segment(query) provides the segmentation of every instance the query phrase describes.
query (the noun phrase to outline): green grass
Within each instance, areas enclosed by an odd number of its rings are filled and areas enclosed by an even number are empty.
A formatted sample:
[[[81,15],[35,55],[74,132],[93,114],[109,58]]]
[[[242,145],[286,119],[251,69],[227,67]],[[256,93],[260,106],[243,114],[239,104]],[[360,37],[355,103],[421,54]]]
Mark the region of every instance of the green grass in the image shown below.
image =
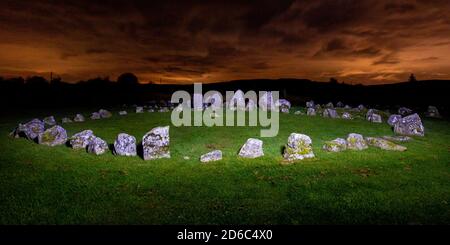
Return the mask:
[[[348,151],[337,153],[328,153],[321,149],[324,142],[354,132],[369,136],[391,135],[392,131],[386,123],[379,124],[358,120],[351,121],[294,115],[292,110],[290,115],[280,114],[280,131],[277,137],[263,138],[265,156],[257,159],[239,159],[237,154],[242,144],[250,137],[259,138],[260,127],[170,127],[171,159],[145,161],[138,157],[116,157],[109,152],[99,157],[63,146],[51,147],[36,144],[23,138],[15,139],[8,137],[8,133],[21,121],[47,115],[36,113],[20,114],[1,118],[0,130],[0,224],[7,224],[450,224],[450,123],[446,121],[425,119],[426,136],[401,144],[409,148],[406,152],[385,151],[371,147],[363,151]],[[134,135],[138,140],[153,127],[170,125],[170,113],[132,113],[122,118],[115,113],[113,118],[62,125],[70,135],[85,129],[92,129],[96,135],[112,143],[119,132],[125,132]],[[283,165],[281,151],[291,132],[308,134],[312,139],[315,158],[301,161],[291,165]],[[200,155],[215,149],[222,149],[224,160],[202,165],[198,160]],[[48,111],[59,119],[73,112],[59,113]],[[183,156],[189,156],[191,160],[184,160]]]

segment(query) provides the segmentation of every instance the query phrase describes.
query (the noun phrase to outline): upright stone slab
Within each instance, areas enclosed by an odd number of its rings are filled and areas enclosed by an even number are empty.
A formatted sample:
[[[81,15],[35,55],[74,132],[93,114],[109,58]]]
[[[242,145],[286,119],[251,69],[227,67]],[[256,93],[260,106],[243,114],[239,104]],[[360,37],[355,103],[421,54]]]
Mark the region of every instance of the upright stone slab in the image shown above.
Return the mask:
[[[137,155],[136,144],[136,139],[134,136],[126,134],[127,133],[120,133],[117,137],[114,143],[114,153],[115,155],[124,156],[135,156]]]
[[[390,115],[387,121],[387,122],[390,126],[394,126],[402,117],[400,115],[396,114],[391,114],[393,115]]]
[[[101,119],[101,115],[97,112],[94,112],[92,113],[90,118],[93,120],[96,120]]]
[[[112,115],[112,113],[107,110],[103,109],[100,109],[98,113],[99,113],[101,118],[110,118]]]
[[[425,130],[423,126],[420,118],[418,114],[416,113],[405,117],[401,119],[396,123],[394,127],[394,131],[395,133],[400,135],[415,136],[424,136],[425,132]]]
[[[239,154],[240,157],[249,158],[256,158],[264,155],[263,150],[263,141],[258,139],[250,138],[246,141],[246,142],[241,148]]]
[[[200,157],[200,161],[204,163],[208,162],[217,161],[222,159],[222,152],[220,150],[216,150],[205,154]]]
[[[279,99],[281,100],[277,100],[279,101],[277,102],[281,112],[284,113],[289,113],[289,109],[291,108],[291,104],[288,100],[284,99]]]
[[[259,106],[262,110],[266,111],[270,111],[275,110],[275,102],[273,98],[272,93],[271,91],[267,91],[261,94],[263,95],[259,97]]]
[[[144,108],[142,106],[138,106],[137,108],[136,106],[135,112],[138,113],[143,113],[144,112]]]
[[[344,112],[341,117],[342,119],[346,119],[349,120],[353,119],[352,115],[350,113],[346,112]]]
[[[56,121],[54,117],[55,116],[48,116],[50,117],[45,117],[43,120],[46,125],[52,126],[56,125]]]
[[[331,102],[330,102],[324,106],[327,108],[329,108],[333,109],[334,107],[333,103]]]
[[[194,93],[193,96],[193,109],[198,111],[202,111],[203,109],[203,95],[200,93]]]
[[[314,108],[315,106],[315,104],[313,100],[309,101],[306,102],[306,107],[309,108]]]
[[[288,136],[288,141],[284,149],[284,151],[283,158],[288,161],[302,160],[308,158],[312,158],[315,156],[313,152],[311,144],[312,144],[312,141],[310,137],[306,135],[302,134],[295,133],[291,133],[289,137]]]
[[[245,110],[245,103],[244,94],[242,90],[237,90],[229,102],[228,107],[228,109],[233,110]]]
[[[222,108],[222,104],[223,100],[221,94],[218,92],[213,92],[207,96],[204,101],[206,101],[208,105],[208,107],[211,107],[211,109],[216,110]]]
[[[333,152],[338,152],[343,151],[347,149],[347,144],[346,140],[341,138],[338,138],[331,141],[326,141],[323,146],[322,148],[326,151]]]
[[[338,116],[336,110],[329,108],[328,108],[324,110],[323,113],[323,117],[332,118],[338,118]]]
[[[316,110],[313,108],[308,108],[307,111],[307,115],[310,116],[316,116]]]
[[[84,122],[85,121],[85,117],[81,114],[76,114],[76,116],[74,118],[74,122]]]
[[[56,125],[46,130],[38,136],[38,143],[41,144],[51,146],[61,145],[66,143],[67,139],[67,133],[65,129],[60,126]]]
[[[346,140],[347,142],[347,149],[356,150],[363,150],[368,148],[367,144],[361,134],[360,134],[353,133],[349,134]]]
[[[169,132],[169,125],[164,127],[158,127],[154,128],[145,135],[142,140],[143,154],[144,160],[150,160],[162,158],[170,158],[170,152],[169,145],[170,141]]]
[[[87,152],[92,154],[99,155],[104,154],[108,149],[108,144],[102,139],[98,137],[94,137],[89,143],[87,147]]]
[[[75,134],[70,138],[69,142],[72,148],[75,149],[86,149],[86,148],[88,145],[95,137],[92,130],[85,130]]]

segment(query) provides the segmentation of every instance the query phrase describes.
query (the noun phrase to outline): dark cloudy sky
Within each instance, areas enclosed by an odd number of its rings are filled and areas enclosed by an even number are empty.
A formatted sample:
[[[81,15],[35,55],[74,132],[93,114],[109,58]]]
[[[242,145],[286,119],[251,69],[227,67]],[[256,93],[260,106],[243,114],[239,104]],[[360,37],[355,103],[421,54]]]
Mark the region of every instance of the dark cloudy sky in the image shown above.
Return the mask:
[[[0,76],[27,76],[37,74],[46,75],[52,71],[68,82],[100,76],[108,76],[114,80],[123,72],[134,72],[142,82],[207,82],[240,79],[293,77],[327,81],[331,76],[347,82],[384,83],[404,81],[412,71],[418,79],[450,79],[450,0],[384,1],[380,0],[280,1],[126,1],[52,1],[0,0]]]

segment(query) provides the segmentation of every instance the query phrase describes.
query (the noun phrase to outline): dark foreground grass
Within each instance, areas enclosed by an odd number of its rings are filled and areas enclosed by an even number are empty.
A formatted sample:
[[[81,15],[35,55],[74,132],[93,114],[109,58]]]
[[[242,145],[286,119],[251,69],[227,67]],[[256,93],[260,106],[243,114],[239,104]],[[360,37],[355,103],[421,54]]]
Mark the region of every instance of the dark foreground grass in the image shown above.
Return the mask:
[[[328,153],[321,150],[323,142],[355,132],[368,136],[392,135],[392,131],[387,124],[376,124],[358,120],[350,121],[293,115],[281,115],[279,136],[272,138],[263,138],[265,157],[251,160],[237,158],[237,152],[248,137],[259,137],[259,127],[170,127],[172,159],[145,161],[138,157],[130,158],[113,156],[110,152],[101,156],[95,156],[63,146],[53,147],[42,146],[23,139],[12,139],[7,135],[17,123],[31,117],[25,114],[21,116],[3,117],[0,127],[0,224],[450,224],[450,122],[435,120],[424,120],[427,136],[402,144],[408,147],[407,152],[390,152],[373,148],[363,151],[349,151],[338,153]],[[134,135],[139,139],[154,126],[170,125],[170,113],[153,113],[133,114],[124,117],[114,116],[109,119],[64,125],[70,135],[85,129],[92,129],[96,135],[112,143],[118,133],[125,132]],[[316,158],[302,161],[291,165],[282,165],[281,150],[291,132],[303,133],[311,136]],[[222,149],[224,158],[221,162],[201,164],[198,159],[200,155],[215,149]],[[184,160],[183,156],[188,156],[191,160]]]

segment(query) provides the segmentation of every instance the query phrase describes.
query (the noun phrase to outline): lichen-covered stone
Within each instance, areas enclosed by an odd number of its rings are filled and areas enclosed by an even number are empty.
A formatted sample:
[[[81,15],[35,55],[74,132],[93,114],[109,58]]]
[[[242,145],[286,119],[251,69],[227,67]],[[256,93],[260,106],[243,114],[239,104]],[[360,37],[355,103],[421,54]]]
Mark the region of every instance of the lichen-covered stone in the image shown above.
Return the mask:
[[[205,154],[200,157],[200,161],[205,163],[208,162],[217,161],[222,159],[222,152],[220,150],[216,150]]]
[[[76,116],[74,118],[74,122],[84,122],[85,121],[85,117],[81,114],[76,114]]]
[[[405,117],[401,119],[396,123],[394,127],[394,131],[395,133],[400,135],[415,136],[424,136],[425,132],[425,130],[423,126],[420,118],[418,114],[413,114]]]
[[[288,100],[284,99],[279,99],[277,103],[277,104],[279,107],[281,112],[284,113],[289,113],[289,109],[291,108],[291,104]]]
[[[14,130],[11,134],[14,138],[24,137],[30,140],[33,140],[37,138],[40,134],[44,132],[45,128],[45,123],[38,119],[34,119],[24,124],[19,124]]]
[[[71,137],[70,138],[69,142],[70,144],[73,149],[86,149],[86,148],[88,145],[95,137],[92,130],[85,130],[75,134]]]
[[[107,110],[103,109],[100,109],[98,113],[99,113],[101,118],[110,118],[112,115],[112,113]]]
[[[170,141],[169,132],[169,125],[164,127],[158,127],[154,128],[145,135],[144,135],[142,140],[143,154],[144,160],[149,160],[163,158],[170,158],[170,152],[169,145]]]
[[[136,144],[136,139],[134,136],[123,133],[120,133],[117,137],[114,143],[114,154],[121,156],[135,156],[137,155]]]
[[[103,154],[108,150],[108,146],[107,142],[102,139],[98,137],[94,137],[89,143],[87,147],[87,152],[92,154],[99,155]]]
[[[307,111],[307,115],[310,116],[315,116],[316,114],[316,110],[313,108],[308,108]]]
[[[347,149],[347,144],[346,140],[341,138],[338,138],[331,141],[326,141],[323,146],[322,148],[326,151],[333,152],[338,152],[343,151]]]
[[[70,123],[74,122],[70,119],[71,118],[66,117],[62,118],[61,122],[64,123]]]
[[[97,120],[102,118],[101,117],[99,113],[98,112],[94,112],[92,113],[90,118],[93,120]]]
[[[245,103],[244,94],[242,90],[237,90],[234,94],[230,101],[228,103],[228,109],[233,110],[245,110]]]
[[[288,141],[284,149],[284,151],[283,158],[288,161],[302,160],[308,158],[312,158],[315,156],[313,152],[311,144],[312,144],[312,141],[310,137],[306,135],[302,134],[295,133],[291,133],[289,137],[288,136]]]
[[[347,142],[347,149],[358,150],[363,150],[368,148],[367,144],[361,134],[360,134],[353,133],[349,134],[346,140]]]
[[[396,135],[398,136],[385,136],[381,137],[383,138],[390,141],[402,142],[406,142],[411,140],[412,138],[408,136]]]
[[[65,144],[67,141],[67,133],[65,129],[60,126],[56,125],[46,130],[38,136],[38,143],[44,145],[53,146]]]
[[[380,123],[382,122],[382,119],[380,115],[376,113],[375,114],[375,110],[371,109],[366,113],[366,119],[371,122]]]
[[[263,150],[263,141],[258,139],[250,138],[246,141],[246,142],[241,148],[239,154],[239,156],[246,158],[256,158],[264,155]]]
[[[387,121],[387,123],[391,126],[393,126],[402,118],[401,115],[395,114],[391,114],[393,115],[390,115]]]
[[[332,118],[338,118],[338,114],[337,114],[336,110],[329,108],[328,108],[324,110],[323,113],[323,117]]]
[[[54,117],[55,116],[48,116],[50,117],[45,117],[43,120],[46,125],[52,126],[56,125],[56,121]]]
[[[309,101],[306,102],[306,107],[309,108],[314,108],[315,106],[315,104],[313,100]]]
[[[117,113],[121,116],[127,115],[127,111],[120,111]]]
[[[262,94],[259,99],[259,106],[262,110],[266,111],[270,111],[275,110],[276,106],[275,107],[275,102],[271,91],[267,91]]]
[[[399,145],[385,139],[374,137],[366,137],[365,139],[368,145],[380,148],[380,149],[398,151],[405,151],[407,148],[403,146]]]
[[[344,112],[341,117],[342,119],[346,119],[349,120],[353,119],[352,115],[350,113],[346,112]]]

